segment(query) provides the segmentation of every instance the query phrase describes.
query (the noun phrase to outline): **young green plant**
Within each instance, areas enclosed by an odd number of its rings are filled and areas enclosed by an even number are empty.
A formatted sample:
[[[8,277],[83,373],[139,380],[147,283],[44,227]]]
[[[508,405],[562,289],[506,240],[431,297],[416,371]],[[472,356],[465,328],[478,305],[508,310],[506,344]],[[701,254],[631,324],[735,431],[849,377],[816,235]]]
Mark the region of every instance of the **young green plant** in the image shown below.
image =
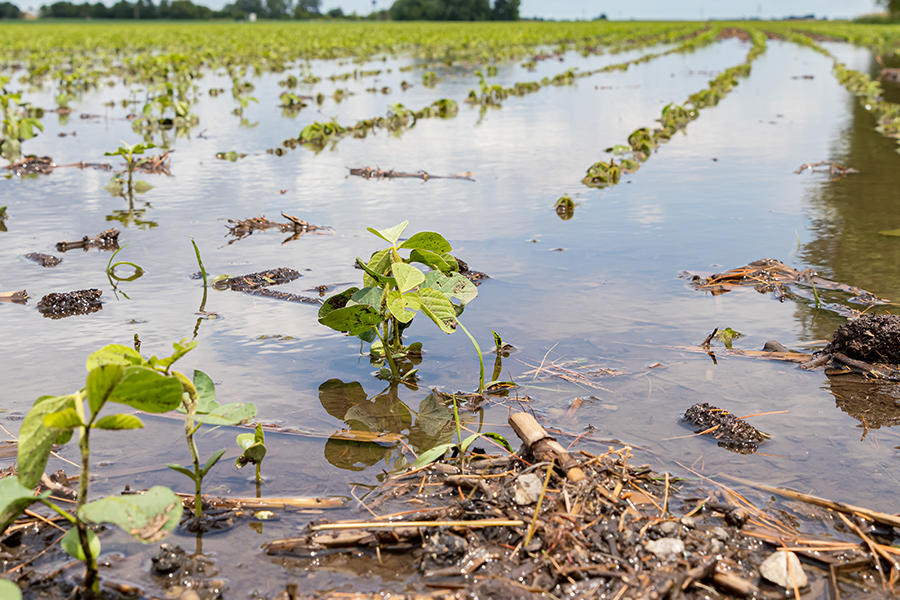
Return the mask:
[[[132,414],[99,415],[108,403],[121,404],[146,413],[161,413],[174,409],[181,403],[182,387],[178,377],[168,372],[170,366],[192,348],[176,344],[174,353],[168,358],[144,360],[134,349],[121,345],[109,345],[90,355],[87,361],[88,373],[85,386],[75,393],[61,396],[41,396],[23,420],[19,434],[17,475],[0,480],[0,534],[33,502],[42,502],[68,519],[74,526],[62,537],[61,546],[66,552],[84,562],[86,569],[83,598],[94,598],[99,591],[97,557],[100,551],[100,540],[88,526],[92,524],[111,523],[119,526],[141,542],[152,543],[161,539],[178,524],[183,510],[180,499],[168,488],[154,487],[143,494],[110,497],[88,502],[90,475],[90,441],[93,430],[131,430],[144,427],[142,421]],[[67,443],[78,432],[81,459],[75,515],[70,515],[47,500],[48,492],[35,496],[31,490],[39,483],[54,445]]]
[[[400,238],[408,225],[408,220],[385,230],[367,229],[390,245],[373,253],[366,263],[357,257],[357,264],[363,271],[363,288],[352,287],[327,299],[319,311],[318,317],[321,324],[356,337],[371,344],[370,353],[383,356],[388,366],[381,369],[380,376],[391,381],[411,380],[416,370],[401,373],[398,362],[419,349],[421,345],[404,346],[402,334],[419,312],[426,314],[444,333],[451,334],[459,327],[468,335],[481,359],[481,353],[475,341],[458,320],[468,303],[477,296],[477,288],[459,273],[459,266],[455,258],[449,254],[453,246],[437,232],[417,232],[401,243]],[[484,387],[483,363],[482,359],[479,391]],[[421,265],[431,270],[426,273],[413,264]],[[405,251],[410,252],[406,258],[400,254]]]
[[[249,433],[239,434],[236,439],[237,444],[241,448],[242,453],[236,460],[236,467],[240,469],[249,464],[253,464],[256,468],[255,479],[258,485],[261,481],[261,464],[267,452],[265,441],[265,436],[261,424],[258,423],[255,428],[254,433]]]
[[[182,405],[179,411],[185,413],[185,436],[192,460],[192,468],[190,469],[179,464],[166,464],[167,467],[186,476],[194,482],[194,515],[199,528],[202,517],[202,480],[220,459],[227,449],[219,450],[212,454],[201,468],[199,452],[194,437],[203,424],[219,426],[223,425],[232,426],[241,424],[255,417],[257,410],[253,404],[233,403],[221,405],[216,401],[215,385],[209,376],[204,371],[194,370],[193,380],[188,380],[182,373],[175,373],[183,387]],[[186,345],[193,347],[198,343],[194,341]]]
[[[153,143],[147,142],[130,145],[122,141],[120,146],[116,151],[103,153],[107,156],[122,156],[126,162],[127,180],[127,190],[141,193],[150,189],[150,185],[143,181],[133,182],[133,172],[137,165],[138,160],[134,156],[142,154],[147,150],[156,147]],[[121,172],[114,174],[114,181],[120,180]]]

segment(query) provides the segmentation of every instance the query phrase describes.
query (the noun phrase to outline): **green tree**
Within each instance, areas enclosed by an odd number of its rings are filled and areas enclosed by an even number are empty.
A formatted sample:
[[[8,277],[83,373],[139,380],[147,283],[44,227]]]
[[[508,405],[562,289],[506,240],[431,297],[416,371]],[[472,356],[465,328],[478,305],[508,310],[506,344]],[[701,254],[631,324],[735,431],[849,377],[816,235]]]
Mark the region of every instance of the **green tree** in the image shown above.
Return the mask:
[[[15,5],[9,2],[0,2],[0,19],[4,20],[11,19],[18,19],[22,18],[22,13],[20,9]]]
[[[519,12],[520,0],[495,0],[491,15],[492,20],[503,21],[514,21],[519,19]]]

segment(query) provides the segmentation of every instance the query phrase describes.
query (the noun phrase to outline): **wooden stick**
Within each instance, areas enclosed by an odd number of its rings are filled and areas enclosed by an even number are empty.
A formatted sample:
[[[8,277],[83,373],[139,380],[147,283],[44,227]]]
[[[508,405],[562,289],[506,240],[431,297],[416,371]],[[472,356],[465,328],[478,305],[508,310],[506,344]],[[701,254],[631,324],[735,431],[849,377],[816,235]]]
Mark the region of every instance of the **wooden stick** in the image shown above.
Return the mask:
[[[441,521],[411,521],[377,522],[331,523],[310,526],[311,531],[341,530],[350,529],[385,529],[427,527],[466,527],[471,528],[494,527],[516,527],[525,525],[524,521],[520,520],[484,519],[485,520]]]
[[[541,426],[537,422],[531,414],[523,412],[510,414],[509,423],[517,435],[540,461],[556,461],[566,473],[568,480],[575,484],[583,480],[587,477],[574,458]]]
[[[877,522],[894,527],[900,527],[900,516],[889,514],[826,499],[783,488],[774,487],[724,474],[719,474],[723,478],[753,487],[818,506],[831,509],[841,513],[853,515],[857,513]]]

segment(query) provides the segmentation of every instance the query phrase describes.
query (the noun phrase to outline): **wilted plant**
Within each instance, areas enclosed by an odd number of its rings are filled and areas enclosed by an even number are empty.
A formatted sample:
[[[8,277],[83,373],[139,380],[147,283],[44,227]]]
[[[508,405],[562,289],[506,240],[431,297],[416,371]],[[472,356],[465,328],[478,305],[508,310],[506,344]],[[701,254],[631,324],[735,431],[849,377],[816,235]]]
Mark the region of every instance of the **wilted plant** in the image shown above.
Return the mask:
[[[267,452],[265,441],[265,436],[261,424],[258,423],[255,428],[254,433],[249,433],[239,434],[236,439],[238,446],[242,449],[242,453],[236,460],[236,467],[240,469],[249,464],[253,464],[256,468],[255,479],[258,485],[261,481],[261,464]]]

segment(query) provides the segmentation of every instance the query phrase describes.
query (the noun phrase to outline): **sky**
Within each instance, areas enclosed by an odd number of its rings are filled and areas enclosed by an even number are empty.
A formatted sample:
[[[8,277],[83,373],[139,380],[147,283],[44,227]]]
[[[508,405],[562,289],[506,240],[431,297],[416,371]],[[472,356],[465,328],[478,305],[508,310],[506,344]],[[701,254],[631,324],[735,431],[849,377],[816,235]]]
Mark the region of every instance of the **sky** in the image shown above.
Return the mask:
[[[877,11],[874,0],[760,0],[752,1],[730,0],[632,0],[628,2],[605,0],[521,0],[520,15],[524,17],[541,17],[547,19],[590,19],[604,13],[611,19],[676,19],[695,20],[740,18],[744,17],[781,18],[791,15],[814,14],[818,17],[839,18],[850,18]],[[347,13],[354,11],[364,15],[372,11],[372,0],[321,0],[324,11],[339,6]],[[379,9],[389,8],[393,0],[375,0],[375,6]],[[212,3],[224,0],[206,0]]]

